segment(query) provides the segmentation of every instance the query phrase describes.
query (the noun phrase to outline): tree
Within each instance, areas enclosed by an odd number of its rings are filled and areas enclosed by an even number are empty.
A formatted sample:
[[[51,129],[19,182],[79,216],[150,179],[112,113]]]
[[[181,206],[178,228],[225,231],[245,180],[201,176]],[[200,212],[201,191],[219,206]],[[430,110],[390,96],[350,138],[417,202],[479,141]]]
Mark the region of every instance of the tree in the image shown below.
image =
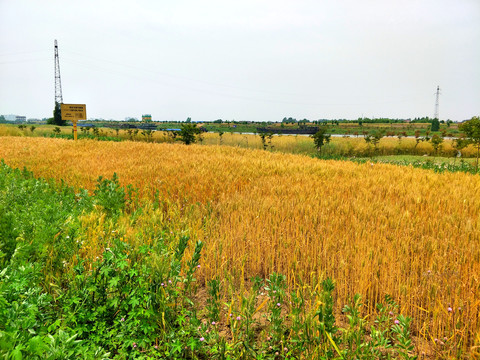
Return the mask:
[[[327,132],[327,128],[325,127],[321,127],[315,134],[311,136],[313,138],[315,146],[318,152],[321,153],[321,148],[325,145],[329,143],[331,138],[331,135],[326,133]]]
[[[423,137],[423,141],[429,141],[430,139],[430,135],[429,137],[430,133],[430,130],[428,130],[425,132],[425,136]]]
[[[273,135],[274,134],[270,132],[270,134],[269,132],[267,136],[268,140],[268,143],[270,147],[270,150],[273,150],[273,146],[274,147],[272,143]]]
[[[267,133],[263,132],[262,132],[258,135],[260,136],[263,148],[265,151],[267,148],[266,139]]]
[[[63,126],[67,125],[65,120],[62,120],[61,112],[61,108],[60,103],[56,102],[55,105],[55,107],[53,113],[53,118],[49,118],[47,121],[48,124]]]
[[[416,148],[421,141],[424,141],[424,138],[420,137],[420,130],[416,130],[414,134],[415,140],[415,144],[414,149],[416,149]]]
[[[373,131],[373,132],[366,135],[365,134],[365,138],[364,138],[368,145],[369,143],[373,144],[374,148],[374,150],[376,153],[378,149],[378,145],[381,139],[384,137],[385,133],[383,130],[376,130],[378,131]]]
[[[195,125],[197,124],[188,123],[184,123],[186,124],[182,124],[181,129],[179,132],[179,140],[183,142],[185,145],[189,145],[196,142],[196,135],[200,134],[200,129]]]
[[[440,123],[438,119],[436,118],[432,120],[431,126],[431,130],[432,132],[437,131],[439,131],[440,127]]]
[[[400,145],[402,137],[406,136],[405,135],[405,132],[398,132],[397,135],[399,142]]]
[[[434,149],[434,152],[435,156],[438,155],[438,151],[441,146],[444,140],[443,137],[440,136],[436,134],[434,134],[431,139],[431,142]]]
[[[454,165],[457,157],[461,157],[461,150],[467,146],[469,145],[469,140],[462,136],[458,138],[457,138],[452,141],[452,146],[454,150],[453,154],[454,158]]]
[[[478,172],[478,163],[480,152],[480,119],[477,115],[470,120],[460,125],[460,130],[463,131],[470,144],[471,144],[477,149],[476,162],[475,167]]]

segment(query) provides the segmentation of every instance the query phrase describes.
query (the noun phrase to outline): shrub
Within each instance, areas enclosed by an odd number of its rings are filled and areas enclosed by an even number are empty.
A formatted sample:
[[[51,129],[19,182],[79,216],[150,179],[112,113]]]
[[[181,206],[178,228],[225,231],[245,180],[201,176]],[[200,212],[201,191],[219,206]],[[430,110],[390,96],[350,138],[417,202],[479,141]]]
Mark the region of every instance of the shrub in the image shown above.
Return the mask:
[[[125,189],[120,185],[118,180],[118,176],[114,173],[111,180],[109,179],[105,179],[101,176],[97,179],[97,183],[94,191],[95,199],[95,203],[101,206],[106,212],[109,216],[117,215],[124,209],[126,200],[125,197]]]

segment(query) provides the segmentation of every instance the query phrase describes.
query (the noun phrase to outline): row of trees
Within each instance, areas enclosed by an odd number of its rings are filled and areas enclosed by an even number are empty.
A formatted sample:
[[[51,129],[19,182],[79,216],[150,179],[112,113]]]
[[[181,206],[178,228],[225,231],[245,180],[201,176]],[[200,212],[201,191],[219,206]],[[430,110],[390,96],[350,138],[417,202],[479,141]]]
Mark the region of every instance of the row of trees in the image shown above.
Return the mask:
[[[339,125],[339,122],[358,122],[359,126],[365,123],[403,123],[406,121],[411,119],[401,119],[379,118],[372,119],[363,117],[356,120],[338,119],[330,120],[326,119],[312,120],[312,121],[305,118],[300,120],[290,117],[283,117],[281,124],[293,124],[306,125],[307,123],[318,124],[326,124],[330,123],[333,125]],[[446,123],[448,127],[453,122],[450,120],[444,121],[440,121],[437,119],[432,119],[428,117],[422,117],[411,120],[412,123],[432,123],[432,131],[438,131],[440,123]],[[60,104],[56,102],[52,118],[47,119],[47,123],[62,126],[66,126],[66,121],[62,120]],[[220,124],[225,123],[229,123],[229,121],[218,119],[212,122]],[[248,124],[248,121],[237,121],[231,120],[232,123]],[[131,118],[127,121],[139,121],[135,118]],[[186,121],[187,123],[191,123],[191,119],[189,116]]]
[[[453,146],[456,151],[459,151],[469,145],[473,145],[477,150],[475,167],[478,171],[478,165],[480,154],[480,117],[473,117],[472,119],[461,124],[459,128],[463,133],[463,135],[453,140]],[[421,137],[419,130],[415,134],[415,138],[416,142],[415,147],[422,141],[430,141],[436,154],[444,140],[443,135],[434,134],[431,138],[428,131],[425,136]],[[312,136],[316,148],[320,153],[323,146],[329,143],[331,139],[331,135],[327,133],[327,127],[321,127],[317,133]],[[384,131],[378,130],[373,132],[364,134],[364,138],[367,143],[373,145],[375,150],[377,150],[379,142],[385,135]],[[438,119],[433,119],[437,121],[432,123],[431,131],[439,131],[439,124]]]

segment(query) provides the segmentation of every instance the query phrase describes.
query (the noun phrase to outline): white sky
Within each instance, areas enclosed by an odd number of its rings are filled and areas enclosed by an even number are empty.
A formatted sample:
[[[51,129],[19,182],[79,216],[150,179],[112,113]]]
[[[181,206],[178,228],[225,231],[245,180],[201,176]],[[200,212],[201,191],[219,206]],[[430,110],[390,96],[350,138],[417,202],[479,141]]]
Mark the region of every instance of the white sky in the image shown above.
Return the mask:
[[[139,117],[144,113],[151,113],[154,120],[184,120],[189,116],[195,121],[222,119],[280,121],[284,116],[300,119],[377,117],[408,118],[434,115],[436,85],[441,87],[440,119],[464,120],[480,114],[480,0],[232,0],[118,1],[0,0],[0,114],[16,114],[42,118],[51,116],[54,105],[54,39],[58,40],[64,103],[86,103],[88,117],[123,120],[126,116]]]

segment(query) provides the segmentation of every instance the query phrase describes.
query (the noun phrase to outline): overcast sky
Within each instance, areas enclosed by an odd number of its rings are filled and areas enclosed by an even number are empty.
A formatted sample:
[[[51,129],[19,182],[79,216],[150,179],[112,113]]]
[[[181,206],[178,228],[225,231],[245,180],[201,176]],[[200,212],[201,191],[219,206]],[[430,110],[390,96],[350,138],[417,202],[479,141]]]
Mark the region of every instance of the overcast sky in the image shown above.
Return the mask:
[[[221,119],[279,121],[285,116],[301,119],[377,117],[410,118],[434,115],[436,86],[440,86],[440,119],[464,120],[480,114],[480,0],[240,0],[110,1],[0,0],[0,114],[15,114],[39,118],[50,117],[54,106],[54,39],[58,40],[64,103],[86,103],[88,117],[121,120],[128,116],[140,118],[142,114],[151,113],[154,120],[184,120],[189,117],[196,121]]]

